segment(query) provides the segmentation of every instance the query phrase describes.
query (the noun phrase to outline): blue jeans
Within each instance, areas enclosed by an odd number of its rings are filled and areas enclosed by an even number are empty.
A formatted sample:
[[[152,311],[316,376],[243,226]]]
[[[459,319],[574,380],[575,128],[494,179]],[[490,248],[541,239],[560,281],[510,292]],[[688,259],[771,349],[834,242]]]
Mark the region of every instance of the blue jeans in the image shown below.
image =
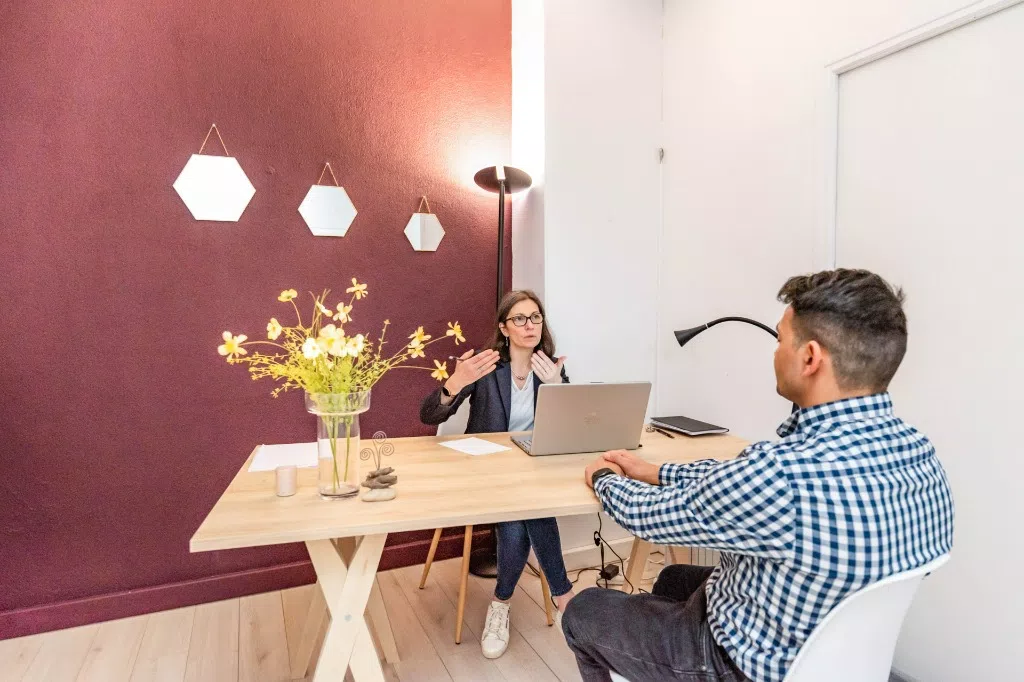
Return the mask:
[[[521,521],[497,523],[497,580],[494,598],[504,601],[510,599],[527,562],[531,544],[550,587],[552,596],[557,597],[572,591],[572,585],[567,576],[562,555],[558,527],[554,517]]]

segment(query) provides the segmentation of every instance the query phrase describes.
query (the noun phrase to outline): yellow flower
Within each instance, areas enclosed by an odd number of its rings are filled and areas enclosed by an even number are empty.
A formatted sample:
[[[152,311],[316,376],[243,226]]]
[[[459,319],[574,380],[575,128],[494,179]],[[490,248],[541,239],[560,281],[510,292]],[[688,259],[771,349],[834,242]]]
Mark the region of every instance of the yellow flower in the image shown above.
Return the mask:
[[[350,356],[354,358],[358,357],[363,350],[365,341],[362,334],[359,334],[354,337],[351,337],[347,339],[345,351]]]
[[[367,285],[358,283],[357,279],[353,277],[352,282],[353,286],[346,289],[346,293],[352,293],[355,299],[359,300],[368,295],[367,292]]]
[[[267,326],[267,331],[268,339],[275,340],[279,337],[282,332],[282,328],[279,322],[275,318],[271,318],[271,319]]]
[[[239,355],[244,355],[248,352],[240,345],[247,339],[246,335],[233,336],[230,331],[226,331],[221,335],[225,343],[218,346],[217,350],[220,355],[230,358]]]
[[[424,349],[425,347],[421,341],[417,339],[413,339],[413,341],[407,346],[410,350],[410,357],[412,358],[425,357]]]
[[[317,342],[322,350],[327,353],[334,356],[344,356],[346,353],[346,341],[343,330],[337,327],[332,323],[321,328],[319,337]]]
[[[333,315],[333,311],[326,307],[321,302],[317,301],[316,306],[320,313],[325,316],[329,318]]]
[[[424,329],[421,325],[409,338],[417,342],[422,343],[432,338],[432,337],[424,332]]]
[[[337,307],[337,313],[331,318],[334,320],[343,323],[351,322],[350,312],[352,311],[353,307],[342,303],[339,303]]]
[[[431,374],[432,377],[439,381],[443,381],[449,378],[446,367],[446,364],[443,364],[437,360],[433,360],[436,368]]]
[[[278,298],[279,301],[283,302],[287,302],[292,300],[296,298],[298,294],[296,290],[292,289],[287,289],[289,290],[282,291]]]
[[[316,339],[311,338],[307,338],[302,346],[302,350],[304,357],[310,360],[315,359],[321,355],[322,351]]]
[[[460,343],[464,343],[466,340],[463,335],[460,324],[456,321],[454,324],[448,323],[449,328],[446,332],[446,336],[451,336],[455,337],[455,342],[457,346]]]

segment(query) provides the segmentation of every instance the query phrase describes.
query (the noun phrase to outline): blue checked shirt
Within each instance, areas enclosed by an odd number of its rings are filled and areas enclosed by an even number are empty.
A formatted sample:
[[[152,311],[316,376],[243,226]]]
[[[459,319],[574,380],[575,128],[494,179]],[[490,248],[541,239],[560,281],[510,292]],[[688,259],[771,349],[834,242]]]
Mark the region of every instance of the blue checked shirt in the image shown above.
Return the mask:
[[[713,636],[748,677],[759,682],[780,682],[814,627],[848,594],[883,578],[924,564],[952,550],[953,504],[947,480],[930,440],[894,416],[888,393],[818,405],[792,414],[778,429],[780,441],[755,443],[730,462],[707,460],[686,464],[663,464],[658,487],[616,476],[599,478],[595,490],[605,509],[622,527],[651,542],[721,550],[721,561],[707,582],[708,618]]]

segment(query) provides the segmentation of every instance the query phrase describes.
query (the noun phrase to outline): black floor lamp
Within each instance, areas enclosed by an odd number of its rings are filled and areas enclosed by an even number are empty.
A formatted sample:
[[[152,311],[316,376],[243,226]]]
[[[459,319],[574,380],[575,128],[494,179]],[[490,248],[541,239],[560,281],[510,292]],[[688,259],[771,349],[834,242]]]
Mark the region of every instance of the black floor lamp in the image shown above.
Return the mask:
[[[680,347],[683,346],[695,337],[707,329],[724,322],[743,322],[758,327],[778,339],[778,333],[770,327],[764,324],[750,318],[730,316],[719,318],[700,326],[682,330],[678,330],[674,332],[675,337]],[[799,408],[795,403],[792,406],[792,412],[796,412]]]
[[[504,282],[504,258],[506,195],[524,190],[531,186],[533,180],[525,171],[509,166],[498,165],[480,169],[474,176],[476,184],[486,190],[498,194],[498,212],[496,309],[505,293]],[[492,525],[492,542],[485,546],[473,550],[470,557],[470,572],[477,576],[492,578],[497,575],[497,558],[494,537],[495,530]]]
[[[512,194],[529,188],[532,183],[532,179],[526,172],[510,166],[498,165],[481,169],[475,174],[474,179],[477,185],[486,190],[498,194],[498,226],[496,307],[500,302],[504,293],[504,257],[506,194]]]

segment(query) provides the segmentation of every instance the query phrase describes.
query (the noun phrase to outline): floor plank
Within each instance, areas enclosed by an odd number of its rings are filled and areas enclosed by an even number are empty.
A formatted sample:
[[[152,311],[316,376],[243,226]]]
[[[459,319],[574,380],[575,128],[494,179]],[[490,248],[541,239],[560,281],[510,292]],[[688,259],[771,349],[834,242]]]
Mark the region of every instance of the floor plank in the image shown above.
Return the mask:
[[[284,618],[286,640],[289,647],[289,656],[291,648],[295,646],[298,641],[302,631],[310,602],[314,592],[317,588],[316,583],[283,590],[280,593]]]
[[[184,679],[194,619],[197,607],[186,607],[178,609],[151,614],[146,627],[131,676],[131,682],[180,682]]]
[[[100,625],[87,625],[47,634],[37,655],[23,678],[21,682],[74,682],[88,653],[93,640],[99,630]]]
[[[503,656],[495,660],[495,664],[509,682],[522,680],[532,682],[559,682],[557,677],[522,635],[518,629],[520,620],[532,622],[531,609],[535,611],[540,608],[531,601],[529,607],[517,610],[515,604],[510,611],[510,634],[509,647]],[[463,642],[469,644],[470,634],[478,643],[486,618],[486,612],[493,595],[493,581],[471,577],[467,587],[465,620],[467,628],[463,635]],[[460,559],[435,563],[430,573],[435,574],[439,584],[453,603],[457,600],[460,568]],[[543,623],[543,611],[540,616]]]
[[[235,599],[201,605],[196,607],[184,681],[189,682],[236,682],[238,678],[239,624],[239,600]]]
[[[42,646],[45,635],[34,635],[19,638],[0,641],[0,682],[20,682],[31,665]]]
[[[397,644],[400,662],[394,667],[399,679],[403,682],[442,682],[451,680],[449,673],[438,655],[412,607],[404,595],[396,577],[392,572],[379,573],[379,583],[387,611],[389,615]]]
[[[149,615],[144,615],[104,623],[99,626],[77,678],[77,682],[129,682],[132,672],[147,625]]]
[[[419,584],[422,567],[414,566],[393,571],[403,591],[431,642],[454,682],[506,681],[494,662],[483,657],[479,650],[476,638],[467,638],[468,628],[464,625],[463,645],[455,644],[456,606],[438,585],[434,576],[429,576],[425,588],[420,591]]]
[[[239,607],[238,676],[239,682],[289,682],[290,676],[282,601],[280,592],[241,597]]]

